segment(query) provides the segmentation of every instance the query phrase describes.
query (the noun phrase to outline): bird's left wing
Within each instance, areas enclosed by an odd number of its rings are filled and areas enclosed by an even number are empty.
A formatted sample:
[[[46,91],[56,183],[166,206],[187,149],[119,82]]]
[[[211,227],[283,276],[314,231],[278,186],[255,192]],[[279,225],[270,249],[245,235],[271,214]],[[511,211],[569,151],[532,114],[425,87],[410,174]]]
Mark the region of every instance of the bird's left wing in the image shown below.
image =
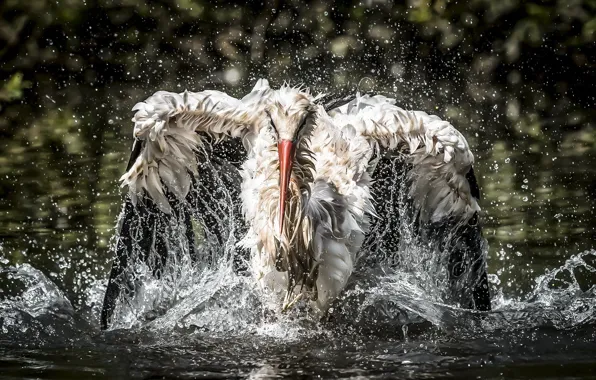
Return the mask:
[[[396,106],[394,100],[380,95],[372,96],[358,96],[349,103],[330,111],[334,123],[340,130],[350,126],[369,141],[371,148],[376,148],[390,154],[404,154],[406,161],[413,167],[407,175],[412,182],[409,192],[415,207],[420,213],[420,218],[425,221],[435,222],[449,216],[456,216],[465,219],[472,217],[480,208],[478,204],[475,184],[468,180],[474,159],[466,140],[450,123],[439,118],[421,111],[408,111]]]
[[[357,96],[349,102],[328,112],[336,128],[347,136],[356,134],[365,138],[370,151],[378,151],[379,160],[371,159],[369,155],[361,155],[356,166],[366,169],[373,177],[372,193],[379,217],[377,223],[385,233],[381,239],[375,239],[376,252],[381,245],[389,256],[394,254],[403,233],[401,220],[413,218],[409,227],[416,226],[412,232],[428,247],[433,247],[437,253],[446,252],[448,257],[449,275],[453,299],[462,306],[485,310],[491,309],[486,269],[486,246],[479,221],[479,191],[472,167],[474,158],[466,140],[450,123],[426,112],[405,110],[395,105],[395,100],[381,96]],[[388,194],[393,194],[398,187],[403,190],[406,196],[392,201],[405,203],[406,210],[397,212],[401,206],[389,203]],[[392,157],[400,157],[401,173],[405,173],[404,177],[395,174]]]

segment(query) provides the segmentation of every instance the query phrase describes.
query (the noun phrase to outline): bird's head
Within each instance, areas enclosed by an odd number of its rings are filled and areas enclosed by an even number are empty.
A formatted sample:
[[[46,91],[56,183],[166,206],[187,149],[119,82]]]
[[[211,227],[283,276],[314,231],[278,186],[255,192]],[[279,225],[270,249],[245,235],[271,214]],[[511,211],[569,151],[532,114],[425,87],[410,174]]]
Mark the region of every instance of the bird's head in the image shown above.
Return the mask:
[[[283,229],[288,189],[291,177],[297,150],[301,149],[302,142],[310,136],[314,125],[314,116],[317,110],[316,99],[307,92],[297,88],[283,87],[272,97],[272,103],[265,109],[270,119],[270,123],[273,133],[277,140],[277,145],[279,157],[280,173],[280,197],[279,210],[280,214],[279,223],[280,233]]]

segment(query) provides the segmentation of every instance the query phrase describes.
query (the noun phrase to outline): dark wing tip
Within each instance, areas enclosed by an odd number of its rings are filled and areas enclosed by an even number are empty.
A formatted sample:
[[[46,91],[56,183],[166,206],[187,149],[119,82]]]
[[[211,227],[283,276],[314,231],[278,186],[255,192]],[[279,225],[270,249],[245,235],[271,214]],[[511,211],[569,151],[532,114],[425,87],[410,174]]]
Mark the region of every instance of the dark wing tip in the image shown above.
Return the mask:
[[[140,140],[136,139],[135,138],[132,149],[126,169],[126,171],[129,171],[132,166],[141,153],[143,144]]]
[[[478,200],[480,199],[480,189],[472,166],[465,176],[468,182],[470,187],[471,195]]]
[[[346,96],[338,98],[335,98],[331,100],[324,104],[324,108],[326,112],[328,112],[332,110],[340,107],[350,102],[356,98],[356,94],[351,94]]]

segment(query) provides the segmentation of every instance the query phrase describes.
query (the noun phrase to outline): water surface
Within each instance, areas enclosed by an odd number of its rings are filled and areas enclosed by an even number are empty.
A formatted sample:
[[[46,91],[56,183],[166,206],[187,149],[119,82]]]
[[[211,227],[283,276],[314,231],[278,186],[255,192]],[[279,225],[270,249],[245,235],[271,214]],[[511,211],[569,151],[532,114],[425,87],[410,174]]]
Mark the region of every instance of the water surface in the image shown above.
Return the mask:
[[[438,43],[405,22],[382,21],[402,13],[349,7],[344,18],[322,4],[294,12],[315,24],[284,35],[284,20],[292,20],[292,12],[285,9],[272,16],[268,39],[259,39],[252,24],[269,23],[270,11],[257,14],[223,7],[208,23],[186,6],[106,9],[81,3],[75,7],[27,15],[32,20],[57,23],[31,33],[37,44],[21,43],[23,50],[7,49],[1,74],[17,72],[26,81],[21,98],[0,105],[0,378],[136,378],[289,377],[396,378],[594,378],[596,371],[596,212],[596,144],[592,97],[581,94],[593,81],[593,71],[582,62],[582,50],[555,55],[552,46],[510,45],[515,32],[492,45],[469,38],[459,46],[444,36]],[[433,113],[452,122],[467,138],[476,158],[475,170],[481,187],[493,308],[488,314],[461,310],[434,297],[433,273],[411,272],[372,273],[351,284],[329,318],[321,322],[306,314],[273,315],[263,309],[249,279],[235,273],[229,258],[205,269],[180,261],[164,283],[145,277],[143,296],[119,309],[116,326],[108,332],[99,331],[98,315],[112,258],[111,245],[123,195],[117,180],[124,170],[132,140],[131,107],[154,91],[218,89],[239,97],[247,92],[259,76],[267,76],[275,87],[288,80],[334,96],[356,91],[381,93],[395,97],[400,105]],[[515,47],[516,60],[498,49],[502,45]],[[498,19],[485,36],[494,36],[499,28]],[[330,43],[320,44],[322,33]]]

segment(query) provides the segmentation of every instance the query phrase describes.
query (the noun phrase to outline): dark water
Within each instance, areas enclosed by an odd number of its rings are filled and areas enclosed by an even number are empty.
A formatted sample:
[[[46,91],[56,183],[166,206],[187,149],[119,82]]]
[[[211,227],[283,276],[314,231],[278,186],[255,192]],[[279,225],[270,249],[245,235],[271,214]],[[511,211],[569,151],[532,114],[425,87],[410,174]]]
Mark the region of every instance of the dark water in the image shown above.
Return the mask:
[[[546,110],[536,100],[535,109],[516,117],[517,86],[479,82],[477,87],[496,92],[494,104],[477,102],[457,84],[467,80],[462,72],[432,81],[419,75],[420,65],[413,61],[403,65],[403,73],[389,81],[368,69],[345,62],[306,69],[306,79],[298,66],[272,76],[275,85],[286,79],[311,83],[315,89],[333,93],[357,89],[393,94],[407,107],[431,111],[452,121],[469,140],[477,159],[476,170],[483,193],[485,235],[489,243],[489,269],[494,312],[478,313],[454,308],[428,296],[428,273],[418,277],[403,273],[385,274],[369,287],[352,285],[329,320],[320,323],[305,315],[270,316],[264,313],[247,279],[234,274],[227,262],[201,272],[183,262],[172,276],[174,286],[147,280],[144,299],[121,309],[117,326],[107,333],[99,330],[98,316],[112,255],[109,249],[122,198],[117,181],[123,171],[131,141],[130,108],[155,89],[224,89],[235,95],[242,94],[256,79],[242,73],[239,83],[226,81],[225,69],[184,79],[184,85],[166,68],[156,68],[157,76],[131,84],[116,80],[82,86],[58,84],[49,72],[39,74],[33,94],[7,108],[4,115],[10,124],[10,138],[0,141],[0,378],[140,378],[290,377],[395,378],[596,378],[596,254],[595,249],[596,148],[593,121],[574,117],[578,103]],[[151,316],[153,306],[160,306],[160,313]],[[358,81],[344,80],[351,75]]]
[[[299,314],[270,318],[253,309],[256,295],[250,291],[248,281],[223,268],[189,282],[190,289],[184,289],[184,280],[177,283],[181,292],[177,304],[157,319],[131,322],[134,327],[99,332],[97,322],[101,285],[87,293],[89,303],[75,311],[68,299],[44,274],[28,265],[2,271],[2,280],[19,294],[0,303],[0,366],[3,378],[140,378],[213,378],[228,377],[249,378],[310,377],[373,378],[462,378],[593,378],[596,373],[596,296],[594,287],[586,291],[574,279],[558,289],[553,289],[549,283],[559,278],[570,278],[581,270],[596,272],[596,251],[576,255],[560,269],[540,278],[532,292],[522,301],[505,300],[498,292],[493,303],[495,311],[487,313],[472,312],[429,301],[409,282],[398,276],[381,278],[377,285],[366,290],[351,289],[339,303],[333,317],[322,323]]]

